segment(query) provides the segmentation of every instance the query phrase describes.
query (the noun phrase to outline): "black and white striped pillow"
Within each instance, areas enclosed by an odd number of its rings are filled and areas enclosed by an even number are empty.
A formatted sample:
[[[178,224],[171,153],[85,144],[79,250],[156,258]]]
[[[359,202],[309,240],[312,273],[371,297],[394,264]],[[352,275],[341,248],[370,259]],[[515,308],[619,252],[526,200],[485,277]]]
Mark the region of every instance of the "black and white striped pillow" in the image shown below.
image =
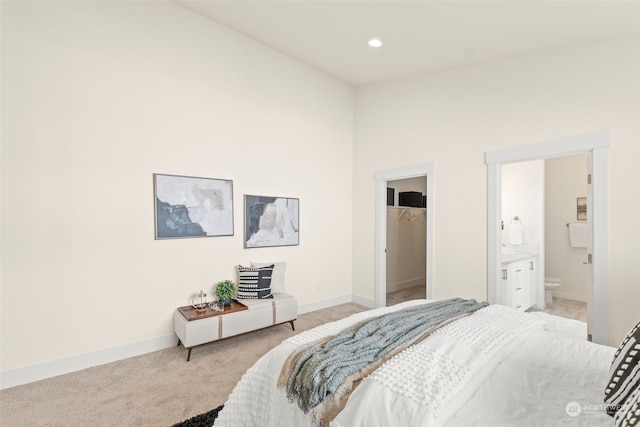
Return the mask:
[[[640,426],[640,385],[635,390],[629,397],[623,406],[615,414],[614,422],[616,427],[625,427]]]
[[[608,404],[607,411],[612,417],[620,409],[635,390],[640,387],[640,321],[627,335],[616,352],[610,370],[610,380],[605,389],[605,395],[604,402]]]
[[[264,299],[273,298],[271,291],[271,278],[274,266],[272,265],[257,268],[251,267],[244,267],[238,264],[238,276],[239,274],[237,299]]]

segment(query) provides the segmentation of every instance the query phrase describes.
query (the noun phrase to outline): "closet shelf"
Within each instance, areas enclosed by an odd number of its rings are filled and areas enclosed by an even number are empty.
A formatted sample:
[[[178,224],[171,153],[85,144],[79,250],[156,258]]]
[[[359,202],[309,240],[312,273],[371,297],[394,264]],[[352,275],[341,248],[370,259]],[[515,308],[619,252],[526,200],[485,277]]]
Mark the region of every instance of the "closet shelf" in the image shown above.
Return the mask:
[[[397,216],[397,220],[399,220],[406,216],[406,217],[412,223],[418,216],[414,212],[422,212],[426,214],[427,208],[406,207],[404,206],[397,207],[393,206],[388,206],[387,209],[398,210],[401,212]]]
[[[426,211],[427,209],[428,208],[423,208],[404,206],[387,206],[387,209],[406,210],[410,209],[411,210],[415,210]]]

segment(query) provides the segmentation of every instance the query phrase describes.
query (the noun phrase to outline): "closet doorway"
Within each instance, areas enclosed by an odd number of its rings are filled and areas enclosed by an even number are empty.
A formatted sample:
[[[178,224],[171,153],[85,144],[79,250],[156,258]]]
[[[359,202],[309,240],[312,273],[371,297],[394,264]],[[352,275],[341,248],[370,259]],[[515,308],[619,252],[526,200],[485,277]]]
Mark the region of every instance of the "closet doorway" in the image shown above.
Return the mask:
[[[383,307],[387,305],[387,231],[388,223],[387,188],[393,186],[388,182],[410,179],[418,179],[423,181],[425,190],[423,194],[426,198],[426,208],[424,213],[406,210],[403,215],[401,208],[393,216],[412,217],[413,223],[419,220],[418,214],[424,216],[419,219],[425,222],[424,233],[420,232],[415,236],[423,239],[425,248],[423,269],[424,284],[426,288],[422,296],[431,299],[433,295],[435,287],[433,271],[434,207],[436,202],[434,196],[435,170],[433,162],[415,165],[382,171],[375,172],[376,187],[375,206],[376,210],[375,221],[375,303],[376,307]],[[396,191],[396,199],[399,192]]]
[[[387,213],[386,282],[387,306],[414,299],[426,299],[426,212],[426,177],[417,177],[404,179],[387,181]]]

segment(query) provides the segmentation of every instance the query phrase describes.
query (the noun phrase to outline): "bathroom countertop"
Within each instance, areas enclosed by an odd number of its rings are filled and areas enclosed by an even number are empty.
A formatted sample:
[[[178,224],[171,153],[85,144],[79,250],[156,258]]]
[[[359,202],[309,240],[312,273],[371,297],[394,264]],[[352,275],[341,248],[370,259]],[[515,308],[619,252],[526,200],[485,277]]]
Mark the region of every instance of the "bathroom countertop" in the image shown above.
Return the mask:
[[[526,253],[513,253],[511,254],[502,254],[501,259],[502,264],[508,264],[514,262],[521,261],[534,258],[536,257],[536,254]]]
[[[503,245],[501,253],[501,264],[508,264],[514,262],[521,261],[529,259],[536,258],[538,253],[538,249],[537,245],[529,244],[522,245]]]

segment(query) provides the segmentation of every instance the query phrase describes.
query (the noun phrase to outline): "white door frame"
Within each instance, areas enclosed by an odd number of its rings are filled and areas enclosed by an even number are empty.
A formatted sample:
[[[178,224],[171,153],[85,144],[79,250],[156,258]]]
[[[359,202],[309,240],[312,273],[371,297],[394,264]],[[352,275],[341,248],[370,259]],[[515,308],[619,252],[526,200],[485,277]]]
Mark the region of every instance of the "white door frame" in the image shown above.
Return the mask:
[[[608,148],[611,143],[610,131],[599,131],[592,133],[494,151],[486,153],[485,159],[488,169],[487,256],[488,286],[487,293],[489,303],[496,303],[497,297],[498,274],[501,267],[501,199],[502,185],[501,168],[502,164],[587,153],[591,153],[593,195],[592,210],[588,213],[592,219],[591,235],[593,239],[592,265],[590,264],[592,281],[589,290],[592,318],[591,332],[593,342],[608,345],[608,192]]]
[[[386,307],[386,268],[387,216],[386,204],[387,196],[387,182],[394,180],[412,178],[424,176],[426,180],[427,212],[426,219],[426,281],[427,287],[426,298],[433,299],[434,279],[433,247],[434,233],[434,208],[435,204],[434,191],[435,166],[432,162],[375,172],[375,211],[375,307]]]

